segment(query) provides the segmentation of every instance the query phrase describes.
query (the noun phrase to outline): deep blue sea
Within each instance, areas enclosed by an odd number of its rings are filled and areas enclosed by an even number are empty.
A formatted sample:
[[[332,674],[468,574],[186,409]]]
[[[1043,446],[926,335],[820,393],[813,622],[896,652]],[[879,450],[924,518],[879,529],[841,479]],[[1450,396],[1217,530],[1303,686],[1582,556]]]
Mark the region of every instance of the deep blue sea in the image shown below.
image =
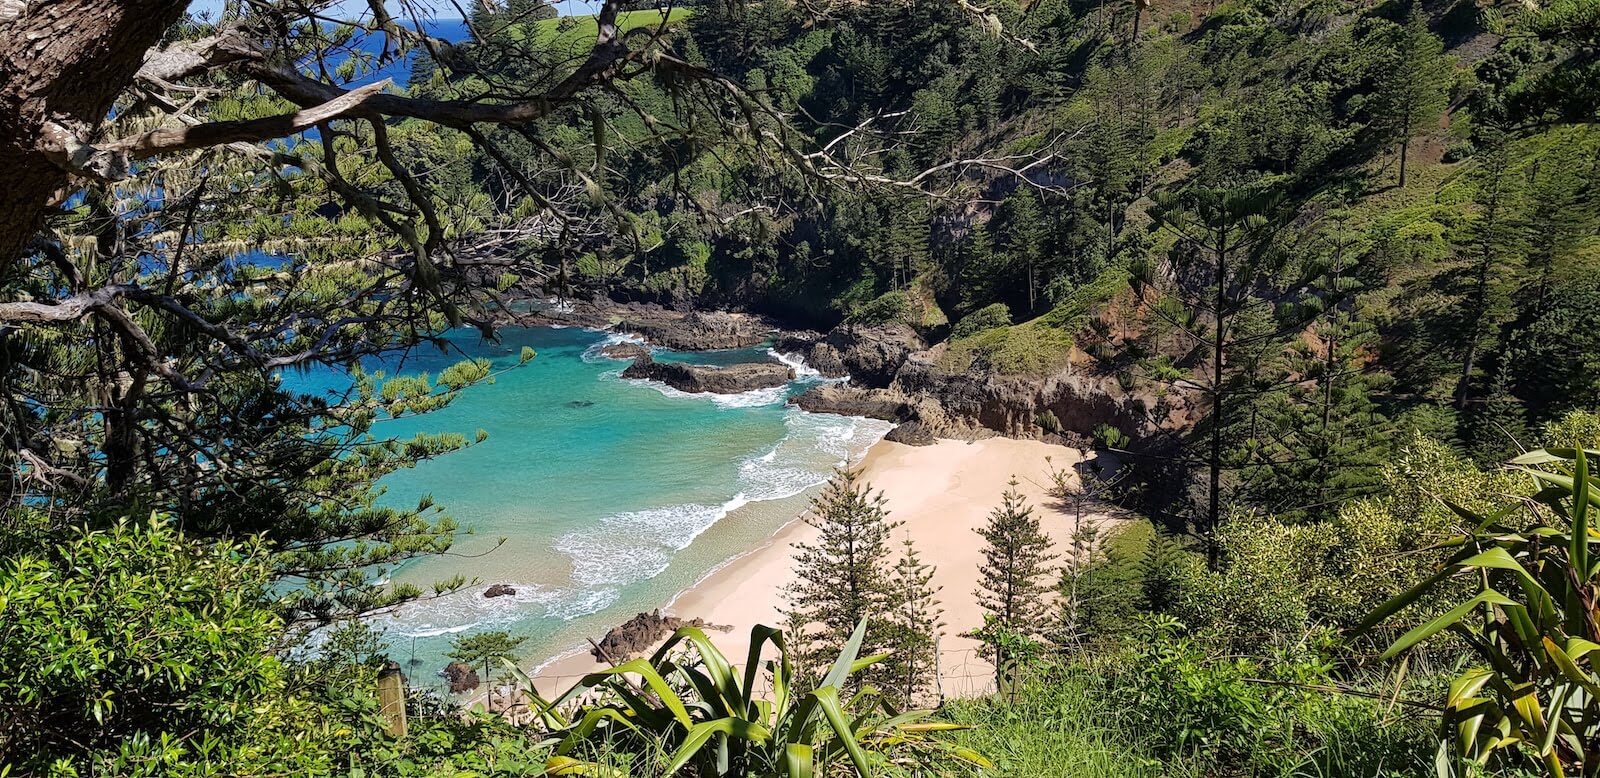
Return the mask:
[[[524,345],[537,350],[537,358],[463,394],[451,407],[422,417],[379,423],[377,434],[400,437],[420,432],[488,432],[487,441],[384,479],[385,499],[399,507],[430,494],[469,531],[447,556],[417,559],[396,571],[395,579],[423,586],[461,574],[477,582],[455,594],[409,605],[372,622],[384,630],[396,658],[422,660],[412,678],[429,684],[453,635],[500,628],[530,639],[522,654],[532,664],[578,647],[640,611],[659,607],[726,561],[760,544],[803,509],[809,491],[826,481],[834,468],[862,455],[890,427],[884,422],[802,412],[784,401],[822,378],[805,368],[789,386],[734,395],[688,395],[661,384],[619,378],[627,362],[602,357],[598,349],[622,336],[575,328],[506,328],[499,343],[483,343],[475,332],[454,334],[451,341],[467,355],[491,358],[498,368],[514,368]],[[773,359],[773,352],[762,348],[680,354],[656,349],[657,359],[719,365]],[[388,371],[436,372],[463,357],[426,348]],[[347,378],[332,372],[295,378],[301,389],[332,391],[347,385]],[[488,599],[481,593],[493,583],[511,583],[517,595]]]

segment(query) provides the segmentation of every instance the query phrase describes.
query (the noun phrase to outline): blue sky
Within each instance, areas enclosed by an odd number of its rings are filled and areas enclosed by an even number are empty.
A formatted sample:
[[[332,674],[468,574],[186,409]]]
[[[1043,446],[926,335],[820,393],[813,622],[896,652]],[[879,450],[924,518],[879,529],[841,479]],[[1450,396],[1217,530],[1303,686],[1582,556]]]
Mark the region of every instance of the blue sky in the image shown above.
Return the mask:
[[[565,15],[594,13],[599,4],[596,0],[554,0],[555,5],[560,13]],[[446,0],[419,0],[414,4],[435,9],[435,18],[454,18],[458,16],[454,5]],[[340,0],[335,5],[340,15],[359,14],[368,7],[367,0]],[[224,6],[224,0],[192,0],[190,7],[191,13],[209,12],[214,15]],[[462,8],[469,8],[473,0],[458,0]],[[399,4],[393,0],[388,0],[390,6],[398,10]]]

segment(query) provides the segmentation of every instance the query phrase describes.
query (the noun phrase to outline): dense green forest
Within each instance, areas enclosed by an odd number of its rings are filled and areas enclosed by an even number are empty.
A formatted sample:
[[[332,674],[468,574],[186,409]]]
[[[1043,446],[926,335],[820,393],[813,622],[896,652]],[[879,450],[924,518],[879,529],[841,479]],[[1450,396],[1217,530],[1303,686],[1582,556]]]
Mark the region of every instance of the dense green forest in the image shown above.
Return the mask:
[[[430,39],[418,3],[228,2],[220,15],[187,15],[184,1],[2,3],[0,159],[18,174],[0,214],[0,775],[1350,775],[1600,775],[1600,580],[1590,459],[1600,451],[1600,1],[887,1],[709,0],[675,7],[607,2],[595,17],[562,17],[536,0],[473,4],[467,42]],[[447,551],[458,529],[445,504],[398,509],[380,500],[382,476],[479,443],[470,433],[385,438],[381,422],[434,411],[495,378],[488,362],[468,360],[432,377],[363,374],[362,358],[437,345],[455,327],[492,332],[548,299],[756,313],[794,332],[815,362],[831,343],[860,395],[934,407],[913,420],[937,433],[979,430],[1098,448],[1123,467],[1057,483],[1059,499],[1117,503],[1141,519],[1052,549],[1015,495],[997,495],[981,592],[999,694],[909,712],[927,684],[926,639],[939,619],[914,552],[891,562],[889,528],[866,488],[844,473],[813,504],[825,538],[799,559],[811,597],[798,612],[822,632],[757,630],[777,654],[760,689],[696,629],[514,722],[427,692],[408,695],[403,737],[377,691],[392,651],[358,616],[457,589],[384,585],[394,563]],[[281,375],[316,365],[351,366],[355,387],[338,400],[294,394]],[[514,640],[461,643],[460,659],[522,684]],[[403,65],[409,87],[359,79]]]

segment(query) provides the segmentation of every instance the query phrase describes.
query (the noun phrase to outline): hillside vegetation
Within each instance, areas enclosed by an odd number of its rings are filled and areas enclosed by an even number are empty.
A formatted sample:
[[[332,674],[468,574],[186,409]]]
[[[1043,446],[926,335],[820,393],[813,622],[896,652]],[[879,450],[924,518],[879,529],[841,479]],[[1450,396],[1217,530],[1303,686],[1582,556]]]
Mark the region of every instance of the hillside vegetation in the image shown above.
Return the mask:
[[[398,48],[352,55],[354,30],[272,3],[229,8],[261,51],[290,59],[225,76],[227,64],[129,77],[105,124],[50,159],[79,166],[0,267],[0,462],[0,775],[520,775],[1556,776],[1600,774],[1600,566],[1593,555],[1600,417],[1600,1],[1259,0],[1183,3],[704,0],[689,8],[621,12],[613,42],[594,18],[555,18],[549,5],[522,0],[473,6],[478,39],[449,46],[396,33],[396,21],[363,20]],[[461,637],[454,653],[523,702],[512,717],[464,708],[459,697],[416,690],[379,702],[397,653],[361,617],[466,585],[389,586],[393,566],[448,549],[458,526],[431,498],[400,508],[381,500],[383,475],[482,442],[458,433],[389,440],[380,421],[435,411],[494,375],[484,359],[428,376],[366,374],[366,358],[441,343],[443,331],[528,320],[528,300],[628,304],[761,314],[856,377],[850,390],[917,409],[916,423],[1074,443],[1121,467],[1060,473],[1050,496],[1068,507],[1114,503],[1138,517],[1110,535],[1081,524],[1067,547],[1052,546],[1015,492],[995,496],[980,592],[934,592],[910,545],[897,557],[870,487],[844,472],[811,505],[823,539],[802,550],[806,597],[790,620],[749,633],[770,664],[725,656],[699,627],[549,700],[537,695],[506,633]],[[942,700],[926,662],[942,598],[980,598],[995,695]],[[158,144],[181,91],[228,133],[267,126],[286,140]],[[326,92],[404,51],[415,58],[408,95]],[[355,385],[345,397],[296,395],[281,375],[315,365],[350,368]],[[190,20],[148,36],[189,43],[221,28]],[[121,169],[94,164],[128,146]]]

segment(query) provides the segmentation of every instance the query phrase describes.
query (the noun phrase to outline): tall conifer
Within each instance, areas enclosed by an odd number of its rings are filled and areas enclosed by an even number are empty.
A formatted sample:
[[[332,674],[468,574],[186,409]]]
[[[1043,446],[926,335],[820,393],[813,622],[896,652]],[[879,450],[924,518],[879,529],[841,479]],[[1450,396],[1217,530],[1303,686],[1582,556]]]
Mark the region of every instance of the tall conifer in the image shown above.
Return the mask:
[[[854,470],[841,470],[812,502],[805,521],[820,533],[814,542],[796,544],[794,562],[796,580],[784,590],[788,605],[785,615],[792,631],[791,642],[803,664],[829,658],[842,647],[863,617],[870,623],[860,653],[864,656],[882,652],[889,643],[891,628],[884,617],[894,602],[889,573],[891,563],[890,535],[900,523],[889,520],[881,492],[874,494]]]
[[[998,681],[1003,685],[1008,676],[1013,657],[1008,644],[1033,638],[1049,623],[1048,598],[1051,591],[1051,540],[1023,496],[1017,490],[1018,483],[1013,477],[999,507],[991,512],[988,523],[976,531],[986,542],[984,561],[980,568],[980,586],[975,592],[978,603],[987,612],[986,625],[977,635],[985,643],[996,667]]]

